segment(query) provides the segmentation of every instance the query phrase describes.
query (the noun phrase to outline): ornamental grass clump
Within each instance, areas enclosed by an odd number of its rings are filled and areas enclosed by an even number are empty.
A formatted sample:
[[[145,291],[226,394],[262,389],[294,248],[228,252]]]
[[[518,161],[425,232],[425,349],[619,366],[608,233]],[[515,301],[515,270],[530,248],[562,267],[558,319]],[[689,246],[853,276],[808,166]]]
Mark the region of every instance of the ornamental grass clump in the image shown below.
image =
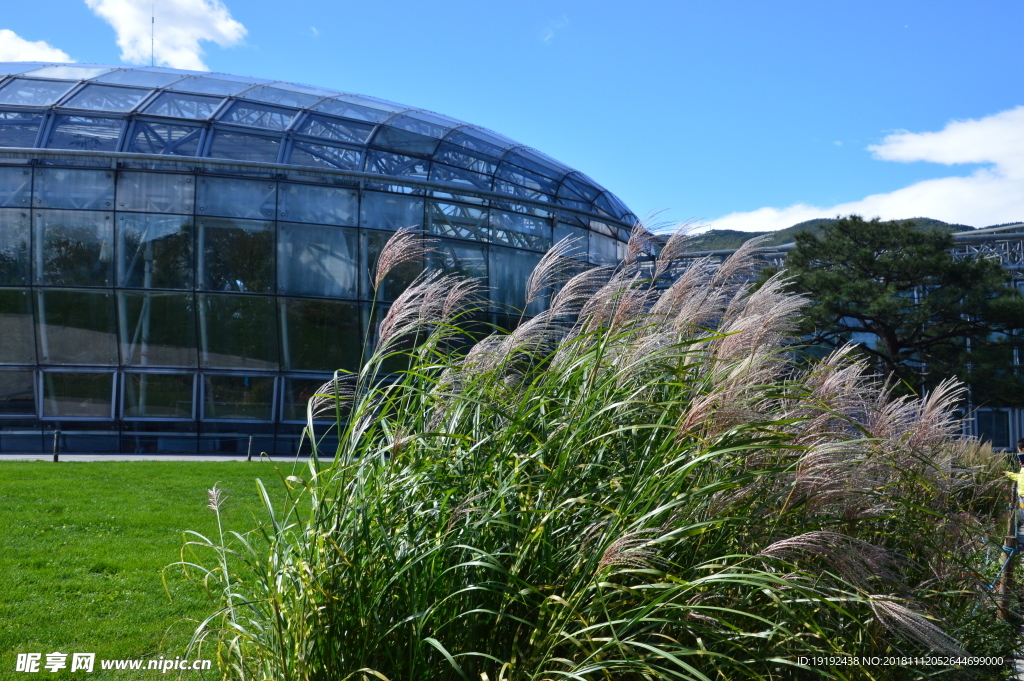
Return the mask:
[[[941,667],[899,668],[801,665],[800,656],[1011,655],[1014,628],[995,619],[992,597],[983,587],[996,569],[985,554],[1003,489],[976,484],[977,466],[968,465],[952,408],[962,391],[950,383],[919,399],[895,398],[845,349],[813,365],[798,364],[787,346],[804,302],[779,276],[750,291],[754,252],[749,245],[721,264],[660,262],[655,271],[632,255],[621,268],[580,270],[560,246],[542,261],[529,289],[550,299],[547,311],[472,342],[464,330],[480,302],[476,285],[456,277],[426,274],[411,285],[380,321],[373,350],[359,374],[339,374],[310,401],[308,434],[325,415],[336,419],[330,451],[314,441],[316,455],[284,482],[291,500],[283,511],[267,502],[268,521],[223,543],[196,535],[188,550],[213,554],[187,563],[219,591],[223,607],[200,626],[193,645],[216,653],[228,678],[290,681],[359,679],[418,680],[665,679],[924,678],[950,671]],[[381,370],[398,352],[404,356],[398,374]]]

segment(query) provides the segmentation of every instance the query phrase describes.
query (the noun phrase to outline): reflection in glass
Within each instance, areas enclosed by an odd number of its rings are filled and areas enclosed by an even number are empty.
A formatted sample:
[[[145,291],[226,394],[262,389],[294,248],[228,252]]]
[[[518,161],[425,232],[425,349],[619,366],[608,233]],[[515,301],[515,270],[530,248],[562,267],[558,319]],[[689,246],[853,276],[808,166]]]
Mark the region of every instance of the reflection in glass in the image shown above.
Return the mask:
[[[36,281],[46,285],[71,286],[111,286],[113,270],[113,225],[112,214],[105,212],[83,211],[40,210],[33,213],[34,220],[36,259]]]
[[[497,211],[492,211],[491,216],[492,236],[493,242],[515,247],[536,250],[548,250],[551,246],[551,240],[552,230],[550,221],[546,219],[522,214]]]
[[[118,254],[117,277],[118,286],[137,288],[191,289],[193,285],[192,256],[192,229],[190,216],[119,213],[117,217],[117,245]]]
[[[134,130],[134,137],[131,141],[126,151],[135,153],[156,154],[165,154],[185,156],[193,156],[197,154],[202,133],[202,128],[190,126],[164,124],[146,121],[137,121]]]
[[[108,170],[86,170],[51,168],[36,169],[34,208],[56,208],[90,210],[112,210],[114,201],[114,173]]]
[[[70,417],[74,418],[87,417],[107,420],[113,417],[111,405],[114,373],[84,372],[67,373],[43,372],[43,417]]]
[[[301,299],[281,299],[282,329],[282,360],[284,369],[331,371],[341,369],[352,371],[358,368],[360,349],[363,338],[360,308],[359,304],[337,301]]]
[[[0,285],[27,285],[29,278],[30,221],[28,211],[21,209],[0,209]]]
[[[155,100],[145,107],[145,113],[153,115],[201,120],[209,118],[217,109],[224,100],[221,98],[165,92],[158,96]]]
[[[427,231],[440,236],[468,239],[484,242],[489,241],[489,229],[487,223],[487,209],[462,204],[428,201],[426,214],[427,220]]]
[[[198,250],[200,285],[203,290],[272,293],[274,285],[274,223],[254,220],[237,220],[221,218],[202,218],[199,222],[199,243]]]
[[[149,92],[149,90],[94,84],[89,84],[77,92],[66,102],[62,106],[69,108],[116,112],[124,112],[132,110]]]
[[[270,86],[262,86],[254,88],[245,93],[245,99],[303,109],[307,108],[331,93],[330,91],[322,91],[316,88],[308,88],[316,92],[312,94],[307,94],[303,86],[296,86],[288,84],[288,89]]]
[[[540,261],[541,255],[507,248],[492,247],[490,253],[490,276],[491,298],[495,308],[499,311],[514,315],[523,312],[526,302],[526,282],[533,270]],[[543,307],[543,301],[533,301],[526,311],[529,316],[540,312]]]
[[[431,165],[430,180],[436,182],[447,184],[460,185],[467,189],[474,190],[487,191],[491,190],[492,180],[491,176],[478,173],[461,168],[450,166],[435,162]]]
[[[479,279],[482,286],[487,287],[488,267],[488,254],[486,245],[469,244],[441,239],[428,257],[430,268],[449,274],[455,274],[463,277]]]
[[[30,148],[34,147],[38,131],[43,118],[43,114],[26,112],[0,112],[0,147]]]
[[[278,343],[277,320],[273,297],[231,294],[200,294],[200,357],[202,366],[274,369],[278,368]]]
[[[381,125],[373,139],[372,143],[374,147],[399,154],[412,156],[429,157],[434,154],[439,143],[438,139],[387,125]]]
[[[281,294],[320,296],[342,298],[356,298],[358,291],[358,234],[356,230],[336,227],[281,223],[278,247],[278,289]]]
[[[182,78],[180,74],[154,72],[131,69],[121,69],[93,79],[97,82],[139,86],[155,88],[164,86]]]
[[[273,182],[212,177],[199,179],[197,199],[197,213],[207,215],[216,215],[230,217],[274,219],[276,207],[276,186]]]
[[[194,178],[190,175],[182,175],[166,173],[127,172],[123,171],[119,175],[117,183],[117,206],[119,210],[161,213],[176,213],[191,214],[194,202]]]
[[[282,183],[279,188],[278,218],[296,222],[303,222],[334,225],[355,225],[358,211],[358,194],[354,190],[331,186],[291,184]]]
[[[178,91],[227,96],[236,94],[250,87],[248,83],[231,81],[198,76],[190,76],[174,84],[167,89]]]
[[[255,162],[276,163],[281,142],[280,138],[272,138],[254,135],[215,130],[209,153],[209,157]]]
[[[613,266],[619,262],[620,258],[620,246],[624,246],[614,239],[610,237],[595,233],[590,233],[590,262],[598,265],[607,266]]]
[[[194,295],[189,293],[151,292],[125,292],[118,292],[118,303],[122,364],[140,366],[193,367],[197,365],[197,342]]]
[[[364,171],[394,177],[409,177],[424,180],[428,178],[429,163],[421,159],[399,154],[370,150]]]
[[[77,83],[71,82],[45,81],[20,78],[15,78],[0,89],[0,104],[12,104],[26,106],[44,106],[52,104],[71,89]]]
[[[46,148],[67,149],[83,151],[116,151],[123,124],[122,119],[96,117],[60,115],[56,117]]]
[[[0,371],[0,415],[7,416],[19,415],[32,416],[36,415],[35,387],[34,374],[33,370],[22,370],[18,371]]]
[[[37,292],[37,313],[39,322],[36,334],[41,362],[56,364],[79,364],[116,365],[118,360],[115,305],[113,293],[97,291],[41,290]]]
[[[81,66],[74,64],[53,64],[36,69],[25,74],[34,77],[57,79],[87,80],[105,73],[111,70],[109,67],[86,66]]]
[[[351,95],[342,95],[316,105],[312,110],[355,120],[376,123],[387,119],[395,109],[391,106],[384,109],[375,107],[376,103]]]
[[[322,144],[313,144],[305,142],[295,142],[288,163],[292,165],[333,168],[338,169],[359,171],[363,170],[363,152],[339,146]]]
[[[266,421],[272,419],[274,390],[274,378],[261,376],[206,375],[204,383],[204,419],[228,419],[261,420]]]
[[[373,229],[396,230],[406,228],[418,228],[422,226],[424,214],[424,199],[410,196],[373,192],[364,192],[362,197],[361,210],[361,226]]]
[[[29,207],[31,194],[31,171],[25,168],[11,167],[0,167],[0,207]]]
[[[0,328],[3,332],[0,344],[0,362],[7,364],[36,364],[34,324],[32,313],[32,299],[28,290],[3,288],[0,292]]]
[[[375,293],[369,276],[376,271],[377,263],[381,250],[392,235],[391,233],[371,230],[360,230],[360,261],[362,265],[360,269],[362,280],[361,298],[374,299]],[[387,301],[394,300],[423,270],[423,263],[420,259],[415,261],[407,262],[392,268],[389,274],[382,281],[376,295],[376,301]]]
[[[150,374],[126,373],[124,379],[124,418],[160,418],[191,419],[193,415],[193,396],[194,374]]]
[[[262,105],[239,100],[234,103],[220,118],[222,122],[245,126],[277,131],[284,131],[299,111]]]

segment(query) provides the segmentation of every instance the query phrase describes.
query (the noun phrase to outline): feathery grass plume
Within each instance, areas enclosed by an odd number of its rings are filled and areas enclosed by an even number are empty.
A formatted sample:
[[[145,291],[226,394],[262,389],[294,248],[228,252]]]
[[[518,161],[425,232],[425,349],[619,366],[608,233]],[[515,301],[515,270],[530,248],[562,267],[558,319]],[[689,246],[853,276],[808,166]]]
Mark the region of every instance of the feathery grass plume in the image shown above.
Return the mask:
[[[689,221],[678,225],[666,241],[657,258],[654,271],[655,280],[674,266],[683,254],[687,253],[693,240],[692,232],[697,228],[697,222]]]
[[[657,549],[652,547],[652,542],[664,532],[659,528],[647,528],[627,532],[607,546],[597,566],[597,571],[612,567],[624,567],[638,569],[650,569],[660,562]]]
[[[891,580],[893,576],[888,569],[892,561],[887,551],[866,541],[839,533],[827,531],[812,531],[800,535],[776,541],[762,550],[758,556],[790,560],[795,558],[812,557],[820,559],[827,564],[843,578],[858,586],[865,586],[876,578]]]
[[[526,283],[526,293],[524,310],[533,302],[541,297],[544,292],[561,282],[562,278],[576,266],[578,261],[572,259],[568,256],[573,252],[582,239],[578,238],[563,238],[544,254],[529,276]]]
[[[381,283],[393,269],[405,263],[420,261],[434,249],[435,240],[425,238],[423,232],[413,227],[407,227],[398,230],[392,235],[381,249],[372,278],[374,290],[378,289]]]
[[[636,265],[640,256],[652,252],[655,237],[645,225],[643,221],[638,221],[632,228],[627,244],[626,249],[625,256],[622,263],[623,268],[630,268]]]
[[[377,329],[378,342],[381,348],[387,348],[396,340],[428,325],[449,323],[452,315],[457,314],[477,292],[477,285],[439,272],[423,272],[395,299]]]
[[[226,490],[214,485],[214,487],[208,490],[208,500],[207,507],[216,512],[220,511],[227,498]]]
[[[902,604],[908,601],[890,596],[872,595],[869,600],[871,607],[879,622],[890,631],[903,638],[922,644],[934,653],[959,657],[967,657],[972,654],[963,648],[962,644],[920,613]]]
[[[307,413],[310,419],[326,414],[335,413],[340,409],[344,412],[345,402],[353,399],[355,392],[354,380],[350,377],[344,379],[337,375],[333,378],[319,387],[307,404]]]

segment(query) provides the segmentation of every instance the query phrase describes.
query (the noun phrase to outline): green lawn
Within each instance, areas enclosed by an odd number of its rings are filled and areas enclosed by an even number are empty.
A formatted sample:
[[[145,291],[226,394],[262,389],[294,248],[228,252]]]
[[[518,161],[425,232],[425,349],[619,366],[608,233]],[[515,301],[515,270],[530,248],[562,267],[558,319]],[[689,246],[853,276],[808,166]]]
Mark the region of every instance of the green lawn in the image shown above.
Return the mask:
[[[214,513],[206,507],[208,489],[216,483],[230,492],[222,512],[230,529],[242,530],[253,527],[252,514],[263,516],[254,478],[262,478],[272,492],[280,491],[279,476],[291,474],[294,464],[258,462],[100,462],[96,463],[0,462],[0,678],[34,678],[14,671],[17,652],[53,653],[96,652],[96,673],[69,675],[67,669],[55,674],[41,668],[43,678],[157,678],[159,672],[100,671],[99,659],[169,657],[181,655],[198,619],[210,614],[215,607],[200,586],[184,578],[181,568],[163,568],[179,560],[185,529],[216,536]]]

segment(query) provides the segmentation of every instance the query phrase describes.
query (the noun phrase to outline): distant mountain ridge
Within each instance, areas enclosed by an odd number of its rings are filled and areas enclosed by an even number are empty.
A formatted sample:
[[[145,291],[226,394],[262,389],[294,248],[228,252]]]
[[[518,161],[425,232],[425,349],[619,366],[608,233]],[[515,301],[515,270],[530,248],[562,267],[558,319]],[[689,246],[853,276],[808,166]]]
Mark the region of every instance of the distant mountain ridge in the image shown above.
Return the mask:
[[[776,246],[794,241],[796,235],[805,231],[820,232],[824,225],[836,222],[837,218],[820,218],[799,223],[785,229],[771,232],[749,232],[737,230],[710,230],[692,237],[688,245],[688,251],[734,250],[751,238],[765,236],[764,246]],[[973,231],[974,227],[968,225],[947,223],[936,219],[922,217],[894,221],[898,223],[914,222],[919,229],[951,232]]]

